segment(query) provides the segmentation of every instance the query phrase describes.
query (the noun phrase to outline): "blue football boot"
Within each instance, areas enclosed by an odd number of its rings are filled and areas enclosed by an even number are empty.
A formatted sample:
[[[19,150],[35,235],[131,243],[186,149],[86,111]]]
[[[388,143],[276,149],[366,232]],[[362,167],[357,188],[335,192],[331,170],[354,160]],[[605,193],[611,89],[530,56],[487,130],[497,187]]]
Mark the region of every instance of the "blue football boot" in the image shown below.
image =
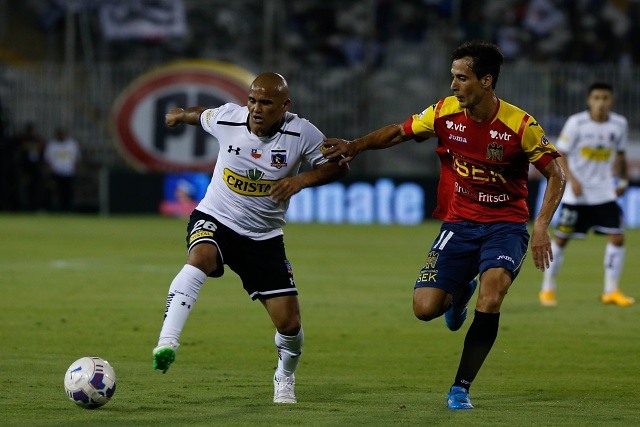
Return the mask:
[[[451,304],[449,308],[445,313],[445,321],[448,328],[452,331],[456,331],[461,328],[467,316],[467,305],[471,298],[478,284],[478,280],[475,278],[469,282],[469,284],[456,294],[453,296]]]

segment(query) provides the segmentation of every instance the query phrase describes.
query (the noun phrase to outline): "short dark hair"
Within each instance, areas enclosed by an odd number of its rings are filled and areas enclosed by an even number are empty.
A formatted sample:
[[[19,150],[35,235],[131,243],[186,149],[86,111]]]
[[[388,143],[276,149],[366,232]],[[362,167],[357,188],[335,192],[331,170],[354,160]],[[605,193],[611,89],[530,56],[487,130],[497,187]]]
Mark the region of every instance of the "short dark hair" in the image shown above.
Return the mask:
[[[613,93],[613,88],[611,84],[601,81],[597,81],[592,83],[589,87],[588,91],[588,95],[589,95],[595,90],[607,90]]]
[[[478,79],[488,75],[492,75],[492,88],[495,89],[499,77],[501,66],[504,61],[504,57],[497,45],[483,40],[466,41],[452,52],[452,59],[457,60],[466,57],[473,58],[472,70]]]

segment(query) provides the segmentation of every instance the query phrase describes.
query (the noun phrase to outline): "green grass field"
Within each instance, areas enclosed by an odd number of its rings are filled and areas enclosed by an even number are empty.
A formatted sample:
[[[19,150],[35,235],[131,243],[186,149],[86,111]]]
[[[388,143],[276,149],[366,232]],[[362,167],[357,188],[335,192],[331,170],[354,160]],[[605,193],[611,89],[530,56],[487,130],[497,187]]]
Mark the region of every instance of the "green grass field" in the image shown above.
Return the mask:
[[[458,333],[447,331],[442,318],[426,324],[415,319],[411,309],[412,285],[440,224],[433,221],[417,227],[381,226],[288,225],[284,235],[300,294],[305,335],[304,353],[297,375],[298,405],[280,406],[272,404],[272,377],[276,362],[272,326],[261,304],[249,300],[237,276],[228,270],[223,279],[211,279],[204,285],[197,305],[182,336],[178,358],[166,375],[152,371],[151,352],[160,329],[169,282],[185,262],[184,234],[187,221],[154,217],[117,217],[0,215],[0,320],[0,412],[3,425],[396,425],[505,425],[514,426],[637,425],[640,421],[640,405],[636,394],[640,386],[640,306],[625,308],[601,305],[603,237],[590,236],[585,242],[572,242],[560,277],[559,304],[555,309],[540,306],[537,299],[541,276],[529,258],[504,303],[498,339],[471,390],[474,411],[448,411],[444,399],[453,379],[469,320]],[[70,402],[63,391],[63,376],[70,363],[84,355],[98,355],[112,362],[118,377],[117,391],[111,402],[96,411],[84,410]],[[627,261],[621,285],[626,293],[640,297],[640,231],[628,230]]]

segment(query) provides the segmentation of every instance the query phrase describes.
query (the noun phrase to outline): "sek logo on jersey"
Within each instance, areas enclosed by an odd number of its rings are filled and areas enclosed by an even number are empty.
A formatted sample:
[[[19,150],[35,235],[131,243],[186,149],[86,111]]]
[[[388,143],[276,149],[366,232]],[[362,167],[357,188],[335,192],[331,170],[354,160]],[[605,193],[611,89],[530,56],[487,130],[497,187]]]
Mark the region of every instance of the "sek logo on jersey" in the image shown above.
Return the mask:
[[[467,162],[458,158],[454,158],[453,167],[457,174],[464,178],[471,178],[472,180],[488,182],[494,183],[499,181],[503,183],[507,182],[500,172],[491,169],[487,169]]]
[[[256,197],[268,196],[274,182],[271,180],[263,180],[261,179],[264,173],[255,169],[247,171],[247,176],[242,176],[225,167],[224,171],[223,178],[229,189],[238,194],[246,196]]]

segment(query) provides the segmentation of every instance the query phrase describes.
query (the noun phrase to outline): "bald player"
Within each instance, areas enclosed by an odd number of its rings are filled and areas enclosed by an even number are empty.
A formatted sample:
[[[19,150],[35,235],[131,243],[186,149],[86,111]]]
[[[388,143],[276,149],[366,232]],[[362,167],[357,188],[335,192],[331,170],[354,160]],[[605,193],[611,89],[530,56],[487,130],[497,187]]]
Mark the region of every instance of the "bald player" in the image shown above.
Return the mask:
[[[304,188],[322,185],[344,177],[348,172],[348,166],[328,161],[320,151],[325,136],[311,123],[288,111],[291,103],[286,80],[278,73],[268,72],[258,76],[251,84],[246,107],[230,103],[214,108],[197,107],[172,109],[166,115],[166,124],[171,128],[182,124],[199,125],[218,140],[220,149],[211,180],[204,197],[191,214],[186,237],[188,255],[187,262],[173,280],[169,288],[164,319],[157,347],[153,350],[154,368],[165,373],[175,359],[179,344],[179,338],[206,278],[223,276],[225,264],[240,277],[244,288],[252,300],[259,300],[265,308],[275,327],[275,342],[279,360],[274,376],[274,403],[296,403],[294,375],[300,358],[304,338],[296,285],[291,264],[286,257],[282,230],[290,198]],[[303,163],[308,166],[303,173],[299,173]]]

